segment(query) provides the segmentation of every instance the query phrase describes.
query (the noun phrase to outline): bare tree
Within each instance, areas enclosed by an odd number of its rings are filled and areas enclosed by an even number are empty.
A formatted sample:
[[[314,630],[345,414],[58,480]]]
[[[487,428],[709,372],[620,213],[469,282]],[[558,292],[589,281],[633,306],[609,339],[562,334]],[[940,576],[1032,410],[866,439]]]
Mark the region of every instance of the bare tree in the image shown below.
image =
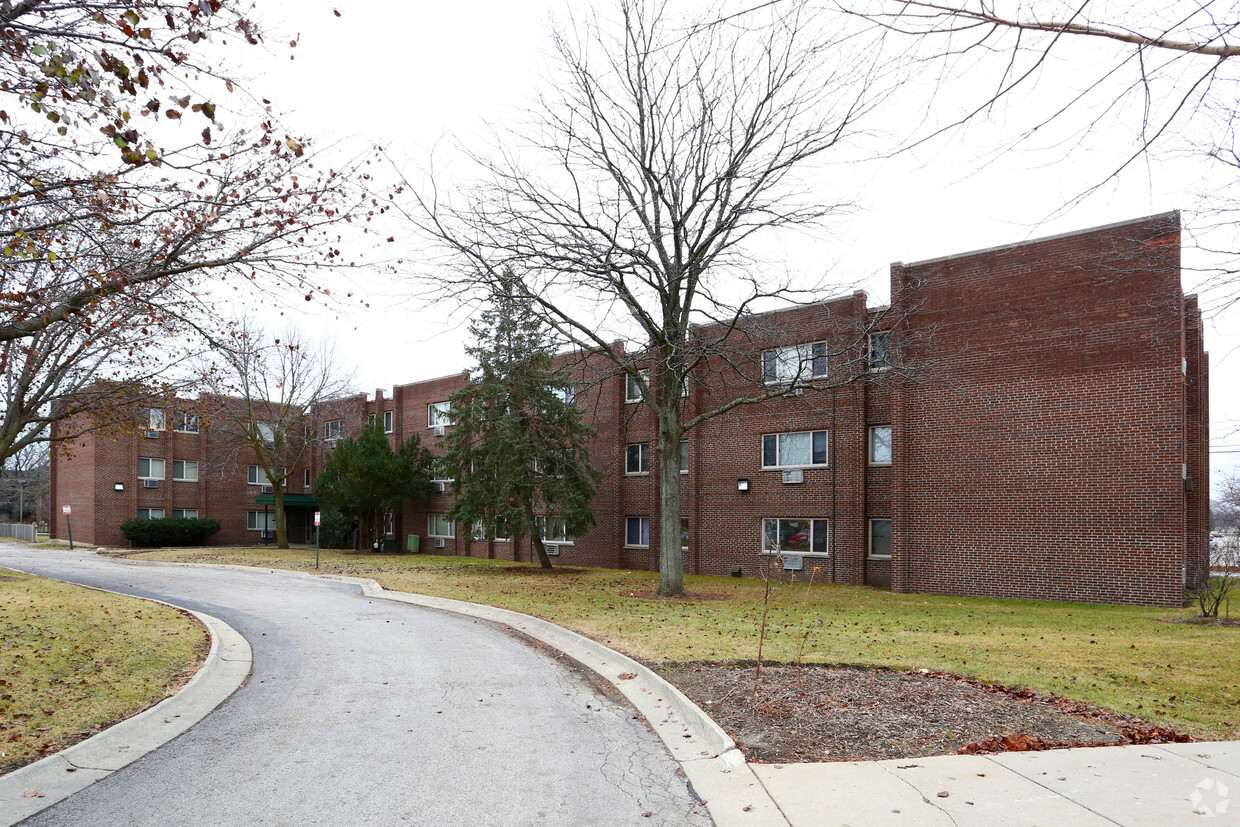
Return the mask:
[[[222,367],[207,373],[215,395],[215,410],[208,412],[217,428],[232,437],[236,450],[247,449],[253,453],[273,493],[278,548],[289,548],[284,505],[285,487],[290,474],[319,441],[315,414],[319,404],[348,394],[348,377],[352,374],[338,361],[333,344],[325,340],[312,340],[293,327],[275,338],[251,322],[239,323],[231,345],[217,354]]]
[[[46,498],[50,490],[50,461],[49,446],[45,443],[34,443],[13,453],[0,473],[0,497],[10,508],[16,522],[25,522],[25,512],[33,510],[36,521],[40,516],[40,506],[46,507]]]
[[[44,423],[79,412],[86,397],[73,398],[93,378],[137,385],[158,375],[154,351],[172,330],[218,335],[214,314],[202,305],[210,291],[256,284],[269,296],[276,287],[296,290],[297,299],[325,295],[325,272],[347,265],[340,252],[341,223],[384,208],[366,192],[356,165],[331,166],[316,160],[306,141],[283,131],[265,101],[247,96],[212,60],[222,52],[203,48],[209,40],[240,49],[261,39],[244,3],[228,0],[176,3],[159,0],[100,0],[90,3],[28,0],[0,5],[0,201],[0,343],[17,343],[4,349],[10,404],[0,435],[0,456],[31,438],[45,438]]]
[[[841,206],[804,189],[799,175],[853,134],[860,119],[878,103],[866,81],[866,63],[845,36],[828,42],[808,30],[813,12],[800,2],[766,7],[764,20],[726,21],[709,12],[694,20],[677,20],[668,5],[654,0],[619,0],[613,22],[591,15],[554,36],[557,74],[524,125],[500,136],[493,154],[474,153],[480,180],[453,200],[434,187],[414,194],[405,214],[445,251],[451,266],[441,275],[456,298],[485,295],[507,267],[515,273],[514,290],[565,340],[611,361],[656,421],[660,495],[660,595],[679,595],[684,589],[680,526],[679,444],[684,433],[707,418],[804,387],[821,389],[857,378],[854,371],[812,371],[815,361],[855,356],[860,330],[829,353],[805,353],[772,384],[766,378],[761,342],[772,340],[756,310],[805,295],[755,262],[753,244],[778,240],[780,230],[808,228],[836,214]],[[690,383],[719,379],[715,372],[728,372],[736,393],[703,411],[687,408]],[[612,335],[644,341],[637,354],[613,347]],[[748,359],[736,358],[746,341],[755,344]]]

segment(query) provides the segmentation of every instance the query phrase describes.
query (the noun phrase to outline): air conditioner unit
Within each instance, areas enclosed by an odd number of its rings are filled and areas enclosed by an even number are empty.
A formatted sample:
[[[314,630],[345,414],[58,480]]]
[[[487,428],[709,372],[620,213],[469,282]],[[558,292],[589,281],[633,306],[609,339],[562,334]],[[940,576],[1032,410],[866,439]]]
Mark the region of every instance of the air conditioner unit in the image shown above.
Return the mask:
[[[444,493],[446,490],[446,483],[442,481],[434,481],[433,484],[434,491],[438,493]]]
[[[260,539],[274,539],[276,535],[276,532],[271,530],[265,530],[260,532]]]
[[[446,542],[444,538],[434,538],[434,548],[445,548]]]
[[[804,388],[796,388],[791,390],[784,394],[785,397],[798,397],[804,394]]]
[[[803,557],[800,555],[782,555],[783,567],[785,571],[799,571],[803,570]]]
[[[146,439],[157,439],[161,436],[159,431],[146,431],[144,435]]]
[[[555,544],[549,544],[544,546],[548,556],[557,556],[560,554],[560,550],[559,545]]]
[[[159,488],[159,480],[155,479],[143,479],[143,486],[146,488]]]
[[[445,433],[445,426],[441,425],[434,425],[433,428],[433,434],[436,436],[443,436]]]
[[[335,449],[337,445],[338,439],[326,439],[325,443],[328,449]]]
[[[804,471],[799,469],[795,470],[785,470],[782,474],[782,482],[786,484],[795,484],[804,482]]]
[[[260,493],[265,494],[274,494],[274,487],[271,485],[262,485],[260,488]]]

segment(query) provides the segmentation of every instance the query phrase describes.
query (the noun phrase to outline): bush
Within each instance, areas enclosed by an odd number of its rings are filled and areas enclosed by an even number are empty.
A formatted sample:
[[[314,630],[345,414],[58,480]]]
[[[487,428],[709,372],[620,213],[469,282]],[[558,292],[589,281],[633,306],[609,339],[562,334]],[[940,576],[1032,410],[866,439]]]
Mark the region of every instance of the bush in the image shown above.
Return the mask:
[[[154,520],[131,519],[124,522],[119,528],[134,547],[181,546],[200,545],[205,539],[220,529],[219,520],[204,518],[166,518]]]
[[[320,548],[345,549],[352,548],[349,532],[351,528],[351,522],[338,511],[322,511],[320,519]]]

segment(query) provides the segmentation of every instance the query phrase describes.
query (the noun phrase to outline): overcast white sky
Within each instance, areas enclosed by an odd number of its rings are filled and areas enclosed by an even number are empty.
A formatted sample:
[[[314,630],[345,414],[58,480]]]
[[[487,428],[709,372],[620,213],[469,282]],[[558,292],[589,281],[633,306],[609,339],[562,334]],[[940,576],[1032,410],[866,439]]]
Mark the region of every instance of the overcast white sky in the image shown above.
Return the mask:
[[[411,0],[260,0],[258,15],[268,29],[271,58],[252,62],[252,89],[271,100],[292,130],[331,141],[383,144],[393,155],[418,163],[451,132],[468,140],[483,120],[501,122],[538,90],[549,14],[563,14],[570,0],[458,0],[448,3]],[[1008,106],[989,121],[920,152],[880,162],[826,168],[819,173],[822,184],[857,202],[857,210],[829,225],[825,234],[792,251],[787,266],[840,285],[842,290],[867,289],[872,304],[886,301],[889,263],[915,261],[1113,222],[1174,209],[1191,210],[1208,184],[1193,159],[1142,163],[1090,198],[1066,211],[1060,209],[1113,159],[1095,152],[1054,149],[984,157],[1015,124],[1020,106]],[[357,389],[368,391],[464,369],[463,323],[436,324],[443,312],[428,312],[361,278],[372,309],[352,316],[356,327],[340,338],[347,360],[358,365]],[[1240,440],[1231,434],[1240,370],[1232,313],[1218,312],[1207,319],[1207,348],[1211,351],[1213,441],[1219,450]],[[1215,453],[1211,460],[1216,472],[1240,462],[1240,454]],[[898,131],[903,112],[889,112],[883,128]],[[1194,291],[1193,276],[1186,272],[1186,289]],[[299,45],[290,51],[286,42],[295,35]],[[1093,145],[1105,144],[1104,135],[1092,137]],[[1196,265],[1189,250],[1185,269]]]

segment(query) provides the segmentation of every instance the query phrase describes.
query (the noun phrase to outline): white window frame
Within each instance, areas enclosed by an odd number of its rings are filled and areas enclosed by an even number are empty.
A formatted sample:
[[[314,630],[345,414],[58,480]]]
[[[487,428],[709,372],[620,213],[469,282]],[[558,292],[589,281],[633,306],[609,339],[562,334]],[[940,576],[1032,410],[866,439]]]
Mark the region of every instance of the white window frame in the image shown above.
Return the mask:
[[[631,374],[625,373],[625,403],[632,403],[641,402],[644,397],[639,383]],[[649,387],[650,373],[650,369],[643,369],[636,371]]]
[[[682,550],[688,550],[689,546],[689,535],[690,529],[689,518],[682,516],[680,519],[680,527],[682,544],[681,546]]]
[[[892,560],[890,545],[893,541],[892,522],[891,518],[871,518],[868,520],[867,537],[867,545],[868,559],[877,560]],[[885,554],[876,554],[874,551],[874,524],[880,522],[886,522],[889,526],[888,540],[889,546],[889,551]]]
[[[328,420],[324,422],[324,439],[329,440],[337,440],[343,437],[343,419]]]
[[[682,440],[680,443],[680,474],[689,474],[689,455],[690,449],[688,440]]]
[[[571,545],[575,542],[573,535],[569,534],[561,517],[554,515],[537,515],[535,519],[536,527],[544,543],[551,543],[559,545]],[[548,520],[552,521],[552,526],[560,529],[556,537],[547,537],[547,527]]]
[[[824,377],[828,375],[827,344],[823,341],[819,341],[766,350],[762,355],[762,374],[764,385],[785,385],[804,380]]]
[[[890,331],[877,331],[867,335],[867,367],[869,372],[876,373],[888,371],[892,369],[891,336]],[[882,359],[876,363],[874,342],[876,337],[881,338],[885,343],[881,351]]]
[[[389,511],[384,513],[383,522],[383,537],[395,537],[394,518],[394,513]]]
[[[650,471],[650,444],[646,442],[639,443],[628,443],[625,447],[625,474],[628,476],[640,476],[649,475]],[[631,466],[630,459],[633,453],[632,448],[638,448],[637,455],[638,459],[637,470],[633,470]]]
[[[831,436],[829,431],[824,428],[804,431],[769,433],[762,435],[761,450],[761,466],[763,470],[801,469],[824,468],[829,467],[830,455],[830,444]],[[783,462],[780,437],[789,437],[808,433],[810,441],[810,456],[811,462],[807,464],[795,464]],[[814,452],[813,443],[815,434],[824,434],[823,462],[813,462]],[[767,464],[767,438],[773,438],[775,447],[775,464]]]
[[[174,420],[173,431],[180,433],[200,433],[198,415],[194,413],[184,412],[177,412],[174,416]]]
[[[198,482],[199,478],[199,464],[197,461],[177,460],[173,460],[173,481]],[[182,467],[182,472],[181,476],[177,476],[177,466],[179,463]],[[193,477],[185,475],[192,465]]]
[[[388,434],[393,433],[394,427],[394,410],[388,410],[383,412],[383,431]]]
[[[447,400],[428,404],[428,428],[439,426],[448,426],[454,424],[452,413],[452,405],[451,401]]]
[[[484,529],[483,520],[479,519],[471,523],[469,540],[472,542],[483,542],[489,540],[493,542],[510,542],[510,537],[494,537],[488,538]]]
[[[455,523],[443,514],[427,513],[427,535],[432,538],[455,539]],[[449,533],[436,533],[440,530],[443,529],[445,524]]]
[[[138,457],[138,480],[144,480],[148,479],[157,480],[164,480],[166,472],[165,460],[163,458],[145,457]],[[148,464],[148,475],[141,474],[140,466],[144,459]],[[155,474],[155,463],[158,463],[159,473]]]
[[[199,513],[199,509],[177,509],[173,508],[172,515],[174,519],[198,519]],[[187,515],[192,512],[192,517]],[[178,512],[180,515],[178,518]]]
[[[274,487],[277,483],[271,481],[267,474],[265,469],[260,465],[247,465],[247,485],[270,486]],[[278,470],[281,485],[287,478],[287,469],[281,466]]]
[[[564,403],[570,405],[575,403],[575,389],[573,385],[558,387],[552,387],[551,392]]]
[[[252,531],[276,531],[275,511],[263,511],[251,510],[247,512],[247,530]],[[266,522],[268,526],[262,527],[259,523]],[[262,515],[266,515],[266,520],[262,519]]]
[[[312,486],[312,482],[311,469],[307,468],[303,470],[303,487],[309,490]]]
[[[164,508],[137,508],[137,519],[142,520],[156,520],[165,519],[166,512]],[[147,516],[142,516],[145,511]],[[156,516],[156,511],[159,514]]]
[[[871,466],[890,466],[892,463],[893,449],[893,433],[890,425],[875,425],[868,428],[868,464]],[[887,451],[888,457],[884,460],[879,460],[875,458],[876,440],[875,442],[876,433],[886,430],[887,442]]]
[[[143,430],[152,431],[166,431],[167,419],[165,410],[157,408],[145,408],[146,425]]]
[[[820,558],[826,558],[830,556],[830,520],[823,517],[763,517],[761,525],[760,555],[791,555]],[[810,526],[810,551],[783,549],[778,550],[768,547],[768,525],[772,522],[808,522]],[[819,531],[823,532],[822,536],[824,551],[814,551],[814,539]],[[776,529],[776,537],[783,536],[777,524]]]
[[[367,416],[367,425],[372,426],[377,424],[377,413],[368,413]]]
[[[626,518],[626,523],[624,545],[627,548],[649,548],[650,544],[650,517],[637,517],[631,516]],[[632,528],[637,527],[637,536],[638,542],[632,542]]]

